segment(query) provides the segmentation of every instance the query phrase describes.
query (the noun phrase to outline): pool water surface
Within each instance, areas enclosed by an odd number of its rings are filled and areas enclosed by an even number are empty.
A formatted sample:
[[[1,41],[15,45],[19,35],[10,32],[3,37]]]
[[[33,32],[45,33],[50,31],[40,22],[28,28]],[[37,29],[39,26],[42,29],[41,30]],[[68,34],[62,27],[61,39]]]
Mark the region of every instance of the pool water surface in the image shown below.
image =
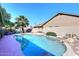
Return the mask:
[[[66,50],[66,46],[55,38],[51,38],[46,36],[38,35],[26,34],[24,35],[16,35],[16,40],[20,42],[22,51],[24,55],[29,56],[60,56],[64,54]]]

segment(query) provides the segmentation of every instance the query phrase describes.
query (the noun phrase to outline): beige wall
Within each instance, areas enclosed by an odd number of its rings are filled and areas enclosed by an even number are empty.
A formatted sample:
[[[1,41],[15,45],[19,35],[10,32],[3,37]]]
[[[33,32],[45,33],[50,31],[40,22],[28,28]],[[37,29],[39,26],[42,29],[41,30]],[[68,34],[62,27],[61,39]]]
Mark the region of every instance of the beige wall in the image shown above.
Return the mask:
[[[43,31],[43,29],[41,28],[34,28],[33,27],[32,32],[37,33],[35,32]]]
[[[79,33],[79,17],[75,17],[64,15],[61,15],[57,16],[50,21],[42,27],[44,28],[42,29],[38,29],[40,28],[34,29],[33,30],[33,31],[37,32],[35,31],[40,31],[40,30],[46,33],[47,32],[51,31],[52,32],[56,32],[58,36],[59,35],[65,35],[67,33]],[[55,27],[58,26],[60,27]]]
[[[45,23],[44,28],[51,26],[79,26],[79,17],[75,17],[64,15],[59,15],[57,16],[50,21],[46,24]]]
[[[78,35],[79,31],[79,27],[56,27],[48,28],[49,27],[45,28],[42,30],[46,33],[47,32],[53,32],[58,33],[56,34],[61,36],[62,35],[73,33],[77,33]]]
[[[67,26],[69,27],[64,26],[66,27],[48,27],[41,29],[37,28],[33,28],[32,32],[34,33],[38,33],[36,32],[41,31],[45,33],[48,32],[55,32],[58,36],[62,36],[66,34],[73,34],[71,33],[79,34],[79,26],[75,26],[71,27]]]

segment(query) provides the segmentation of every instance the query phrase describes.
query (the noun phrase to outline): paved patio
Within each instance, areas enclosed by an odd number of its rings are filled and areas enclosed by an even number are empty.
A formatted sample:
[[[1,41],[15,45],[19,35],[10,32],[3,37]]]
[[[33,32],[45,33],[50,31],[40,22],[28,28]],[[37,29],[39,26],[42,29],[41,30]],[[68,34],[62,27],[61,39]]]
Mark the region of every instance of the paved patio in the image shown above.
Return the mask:
[[[14,35],[7,35],[9,36],[4,36],[0,41],[0,56],[22,56],[23,54],[21,50],[19,42],[16,41]]]
[[[76,41],[72,44],[74,45],[71,45],[72,48],[74,52],[78,55],[79,55],[79,41]]]

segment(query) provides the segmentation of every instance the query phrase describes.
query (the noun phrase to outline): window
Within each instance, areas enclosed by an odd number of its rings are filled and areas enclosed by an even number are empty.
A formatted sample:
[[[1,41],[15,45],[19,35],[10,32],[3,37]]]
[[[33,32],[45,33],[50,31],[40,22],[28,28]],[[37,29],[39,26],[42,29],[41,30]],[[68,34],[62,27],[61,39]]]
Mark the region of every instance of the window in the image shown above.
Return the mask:
[[[60,27],[58,26],[48,26],[51,27]]]

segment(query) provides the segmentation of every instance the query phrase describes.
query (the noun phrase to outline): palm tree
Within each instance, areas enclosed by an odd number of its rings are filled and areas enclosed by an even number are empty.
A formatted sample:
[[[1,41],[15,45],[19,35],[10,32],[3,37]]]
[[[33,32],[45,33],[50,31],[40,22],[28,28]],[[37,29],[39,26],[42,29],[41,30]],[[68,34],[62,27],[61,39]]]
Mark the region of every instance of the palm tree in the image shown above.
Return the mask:
[[[24,16],[20,16],[16,18],[18,20],[16,21],[17,27],[23,26],[22,27],[22,31],[24,34],[24,27],[28,26],[29,24],[29,23],[28,19]]]

